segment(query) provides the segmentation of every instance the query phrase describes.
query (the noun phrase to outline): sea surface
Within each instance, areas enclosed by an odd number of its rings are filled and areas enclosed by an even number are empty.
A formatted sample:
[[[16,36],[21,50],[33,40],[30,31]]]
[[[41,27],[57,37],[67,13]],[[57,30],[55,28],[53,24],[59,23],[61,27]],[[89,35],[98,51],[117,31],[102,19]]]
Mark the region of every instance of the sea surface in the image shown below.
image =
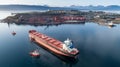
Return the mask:
[[[25,25],[10,24],[4,23],[0,23],[0,67],[120,67],[120,25],[118,24],[116,24],[116,26],[112,28],[110,28],[107,26],[105,26],[99,25],[93,22],[87,22],[83,24],[67,24],[47,26],[43,26]],[[37,31],[52,37],[57,39],[63,42],[65,39],[70,38],[74,43],[74,45],[80,52],[76,59],[74,60],[70,60],[61,56],[56,55],[32,42],[30,40],[28,36],[28,31],[32,29],[37,30]],[[39,50],[41,56],[38,58],[32,57],[28,54],[32,51],[36,49],[40,49]],[[4,18],[9,15],[11,15],[11,11],[0,11],[0,19]],[[14,35],[10,34],[14,31],[16,32],[16,35]]]

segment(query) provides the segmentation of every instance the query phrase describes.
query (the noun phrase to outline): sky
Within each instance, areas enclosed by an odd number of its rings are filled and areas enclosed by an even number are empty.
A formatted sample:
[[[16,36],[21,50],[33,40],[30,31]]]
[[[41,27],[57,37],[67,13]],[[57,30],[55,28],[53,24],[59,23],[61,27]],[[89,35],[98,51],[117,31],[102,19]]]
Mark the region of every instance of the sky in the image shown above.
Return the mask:
[[[120,0],[0,0],[0,5],[13,4],[18,4],[31,5],[44,5],[53,6],[57,6],[61,7],[64,6],[68,6],[73,5],[82,6],[95,5],[95,6],[98,5],[105,5],[103,6],[112,5],[119,5],[120,4]]]

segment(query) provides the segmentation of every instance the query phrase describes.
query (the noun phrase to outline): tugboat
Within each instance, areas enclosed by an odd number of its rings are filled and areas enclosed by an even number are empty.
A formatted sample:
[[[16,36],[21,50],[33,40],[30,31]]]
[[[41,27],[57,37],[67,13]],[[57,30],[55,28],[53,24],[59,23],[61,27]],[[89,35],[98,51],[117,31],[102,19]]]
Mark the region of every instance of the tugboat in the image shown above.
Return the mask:
[[[40,52],[39,54],[38,50],[33,50],[35,51],[30,52],[30,55],[34,57],[39,57],[40,56]]]
[[[13,30],[12,35],[16,35],[16,31],[15,33]]]
[[[35,40],[33,41],[39,44],[39,45],[44,47],[50,51],[56,54],[68,57],[74,57],[79,53],[78,49],[74,48],[73,45],[72,41],[68,38],[68,39],[63,42],[62,42],[58,40],[45,35],[41,33],[39,33],[34,30],[30,30],[29,33],[30,40]]]

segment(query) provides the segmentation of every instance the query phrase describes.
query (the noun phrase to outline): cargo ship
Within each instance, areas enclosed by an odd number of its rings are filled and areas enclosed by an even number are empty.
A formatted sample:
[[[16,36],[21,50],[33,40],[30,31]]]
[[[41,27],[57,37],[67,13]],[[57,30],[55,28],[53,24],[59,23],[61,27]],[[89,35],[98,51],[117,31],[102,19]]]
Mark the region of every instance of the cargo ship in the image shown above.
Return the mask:
[[[48,36],[44,34],[40,33],[35,30],[29,30],[29,35],[30,39],[37,43],[38,43],[38,45],[42,46],[54,53],[62,56],[69,57],[76,57],[79,53],[78,49],[74,48],[73,45],[72,41],[68,38],[68,39],[63,42],[60,41],[54,38]]]

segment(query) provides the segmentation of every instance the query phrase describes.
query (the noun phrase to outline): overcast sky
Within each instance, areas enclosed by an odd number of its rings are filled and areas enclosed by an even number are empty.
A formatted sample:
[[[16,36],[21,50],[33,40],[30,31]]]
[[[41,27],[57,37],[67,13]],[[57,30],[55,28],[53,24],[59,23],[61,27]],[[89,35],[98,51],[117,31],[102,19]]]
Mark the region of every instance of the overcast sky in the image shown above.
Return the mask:
[[[43,5],[56,6],[64,6],[77,5],[85,6],[88,5],[105,5],[103,6],[112,5],[119,5],[120,4],[120,0],[0,0],[0,5],[2,5],[6,4],[4,5],[9,4],[21,4],[34,5]]]

